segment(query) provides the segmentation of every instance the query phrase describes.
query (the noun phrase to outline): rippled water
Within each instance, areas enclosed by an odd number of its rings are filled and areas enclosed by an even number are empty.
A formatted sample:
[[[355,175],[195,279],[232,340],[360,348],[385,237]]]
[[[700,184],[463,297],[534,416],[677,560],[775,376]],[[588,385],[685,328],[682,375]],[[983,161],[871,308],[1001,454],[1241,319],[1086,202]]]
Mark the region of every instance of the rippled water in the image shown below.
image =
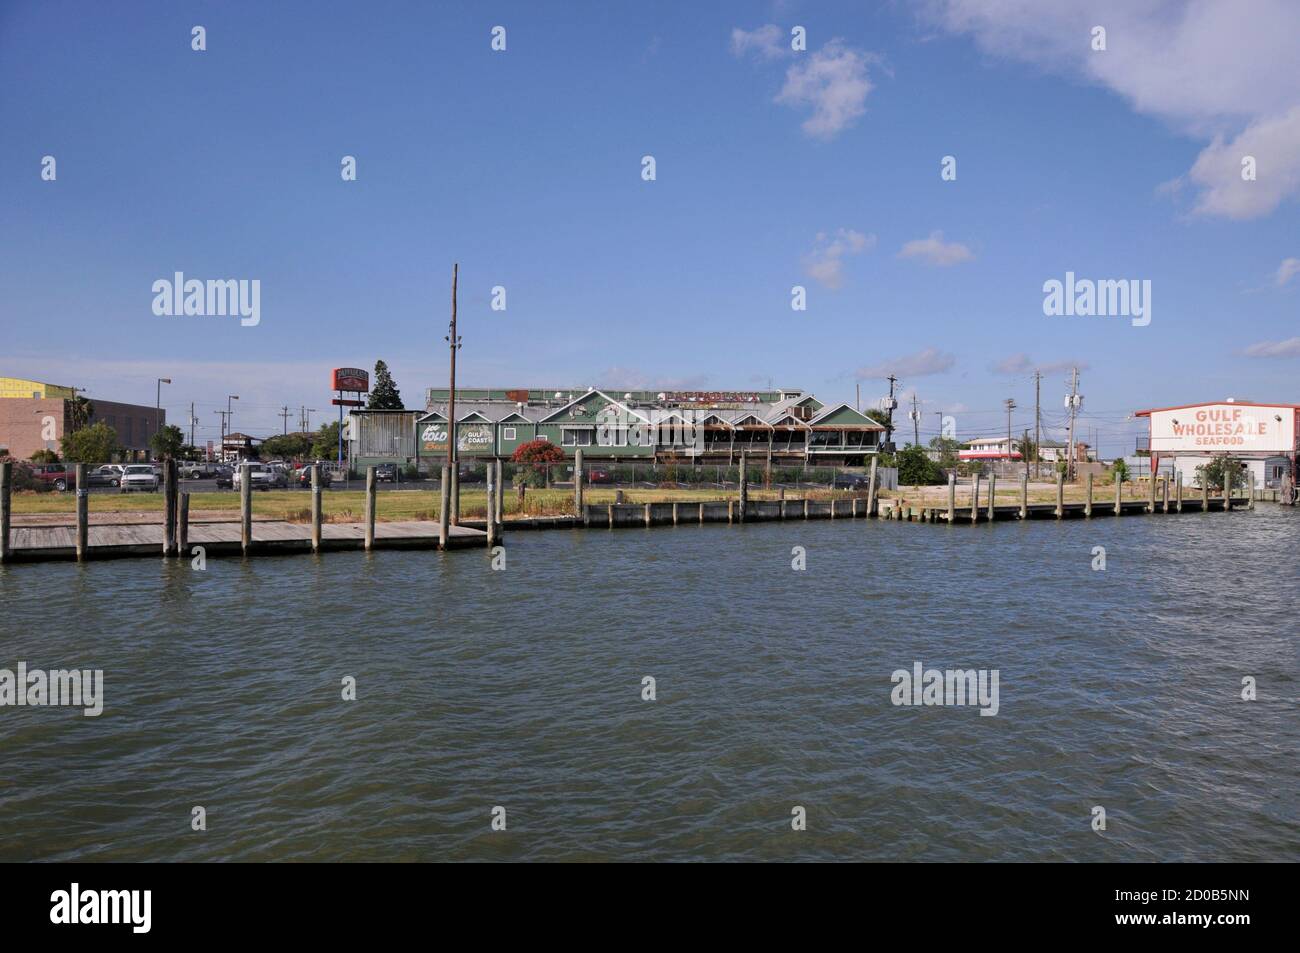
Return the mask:
[[[103,668],[107,707],[97,720],[65,708],[0,708],[0,860],[875,859],[934,860],[1296,860],[1300,854],[1297,616],[1300,513],[1265,505],[1253,513],[948,526],[849,521],[510,534],[506,571],[490,571],[487,552],[391,552],[210,561],[202,573],[185,562],[133,561],[0,567],[0,667]],[[1000,714],[981,718],[976,708],[894,707],[890,674],[918,660],[928,667],[999,669]],[[207,808],[208,831],[190,831],[192,806]],[[359,700],[342,702],[340,680],[355,675]],[[792,806],[807,808],[808,830],[791,831]],[[792,546],[807,549],[807,571],[791,571]],[[1106,807],[1107,831],[1090,829],[1092,806]],[[1239,698],[1246,675],[1258,679],[1258,701]],[[640,700],[644,675],[657,679],[657,701]],[[1092,571],[1093,546],[1107,548],[1107,570]],[[493,832],[490,811],[506,808],[507,830]]]

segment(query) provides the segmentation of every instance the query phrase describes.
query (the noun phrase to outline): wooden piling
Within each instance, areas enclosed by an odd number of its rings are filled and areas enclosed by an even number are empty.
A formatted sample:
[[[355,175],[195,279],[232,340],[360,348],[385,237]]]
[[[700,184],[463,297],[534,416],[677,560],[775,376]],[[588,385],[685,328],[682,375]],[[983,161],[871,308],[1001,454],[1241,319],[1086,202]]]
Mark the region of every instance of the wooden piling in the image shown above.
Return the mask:
[[[1148,485],[1148,503],[1146,509],[1148,513],[1154,513],[1156,509],[1156,474],[1153,470],[1149,478]]]
[[[367,466],[364,509],[364,549],[368,552],[373,549],[375,532],[376,510],[376,466]]]
[[[1181,513],[1183,509],[1183,494],[1182,471],[1178,470],[1175,474],[1175,484],[1176,512]]]
[[[503,463],[500,459],[496,459],[493,465],[495,470],[496,480],[495,502],[496,516],[496,521],[499,528],[503,522],[504,516],[504,472]]]
[[[1166,477],[1161,479],[1162,512],[1168,515],[1169,509],[1169,479]]]
[[[6,562],[10,559],[11,551],[10,547],[12,470],[12,461],[6,460],[0,462],[0,562]]]
[[[452,494],[450,467],[445,465],[441,468],[439,526],[439,547],[445,551],[448,545]]]
[[[180,495],[178,512],[177,545],[177,554],[188,555],[189,546],[188,542],[190,493],[183,491]]]
[[[989,483],[989,497],[987,511],[987,518],[989,522],[993,522],[995,518],[996,484],[996,473],[991,473]]]
[[[868,518],[878,515],[877,471],[878,461],[877,457],[873,456],[870,465],[868,492],[867,513]]]
[[[1202,512],[1205,513],[1209,512],[1209,491],[1208,478],[1202,469],[1200,478],[1202,485]]]
[[[1094,473],[1090,470],[1086,475],[1086,497],[1084,513],[1086,518],[1092,518],[1094,482]]]
[[[746,515],[748,496],[747,473],[747,452],[742,450],[740,457],[738,511],[739,522],[744,523],[746,519]]]
[[[608,525],[611,530],[615,525],[614,508],[614,504],[607,504],[607,515]]]
[[[955,520],[956,480],[956,475],[955,470],[949,473],[948,488],[948,500],[947,517],[949,525],[953,525]]]
[[[163,556],[174,556],[178,549],[176,541],[177,525],[177,512],[179,500],[179,490],[178,485],[179,469],[176,460],[168,459],[163,462],[164,490],[164,527]],[[78,488],[82,485],[79,477]]]
[[[75,470],[76,520],[76,528],[75,545],[77,561],[85,561],[88,554],[88,508],[89,490],[86,484],[86,464],[77,462]]]
[[[805,497],[802,502],[803,517],[806,521],[809,517],[809,500]]]
[[[644,504],[644,524],[648,529],[652,524],[652,514],[651,503],[648,502]]]
[[[496,519],[495,496],[492,483],[489,482],[486,503],[486,545],[490,550],[497,544],[499,531]],[[490,482],[493,474],[493,468],[489,463],[488,471]]]
[[[313,553],[320,550],[322,535],[322,494],[321,469],[319,464],[311,464],[311,541]]]
[[[1056,483],[1056,496],[1055,517],[1059,519],[1063,518],[1064,510],[1064,495],[1063,491],[1064,487],[1064,474],[1058,471]]]
[[[971,520],[972,524],[977,523],[979,514],[979,500],[980,476],[977,472],[973,477],[971,501]]]
[[[1255,498],[1255,479],[1253,470],[1249,470],[1247,475],[1248,489],[1248,500],[1247,509],[1252,510],[1256,507],[1254,506]]]
[[[1122,514],[1122,490],[1123,484],[1116,474],[1114,481],[1115,492],[1114,503],[1114,515],[1118,517]]]
[[[251,518],[251,485],[250,464],[241,462],[240,467],[241,482],[240,497],[241,547],[244,555],[248,555],[252,541]]]
[[[677,526],[679,523],[679,502],[672,502],[672,525]]]
[[[575,512],[579,514],[583,513],[583,450],[579,448],[575,451],[574,474],[574,490]]]
[[[450,468],[450,477],[449,490],[450,494],[449,505],[449,510],[451,525],[459,525],[459,519],[460,513],[459,508],[460,496],[459,473],[459,462],[455,466]],[[453,433],[456,428],[452,427]]]
[[[1021,476],[1021,498],[1019,514],[1019,518],[1023,520],[1028,518],[1028,473],[1024,472]]]
[[[703,502],[698,504],[698,522],[702,525],[705,521],[705,507]]]

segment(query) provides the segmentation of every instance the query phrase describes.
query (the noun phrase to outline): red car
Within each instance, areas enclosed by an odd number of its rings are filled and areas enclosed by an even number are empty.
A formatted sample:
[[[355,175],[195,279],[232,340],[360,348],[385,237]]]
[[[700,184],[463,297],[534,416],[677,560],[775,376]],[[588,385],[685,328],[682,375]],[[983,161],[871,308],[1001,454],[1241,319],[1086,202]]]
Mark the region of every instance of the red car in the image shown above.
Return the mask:
[[[66,464],[61,463],[53,464],[31,464],[31,471],[33,476],[45,483],[53,485],[56,490],[63,491],[75,486],[75,471],[69,470]]]
[[[586,482],[590,484],[601,483],[612,483],[612,477],[608,470],[600,468],[591,468],[586,471]]]

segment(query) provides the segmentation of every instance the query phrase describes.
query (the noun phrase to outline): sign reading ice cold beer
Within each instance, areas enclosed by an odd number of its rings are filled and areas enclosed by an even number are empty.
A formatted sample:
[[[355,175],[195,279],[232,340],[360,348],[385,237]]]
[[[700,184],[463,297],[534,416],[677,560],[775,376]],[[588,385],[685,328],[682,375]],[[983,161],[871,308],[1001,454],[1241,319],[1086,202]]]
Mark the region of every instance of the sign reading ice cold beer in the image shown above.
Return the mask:
[[[1151,412],[1151,451],[1161,453],[1198,453],[1231,452],[1290,453],[1296,446],[1295,409],[1282,406],[1255,406],[1226,403],[1155,411]]]

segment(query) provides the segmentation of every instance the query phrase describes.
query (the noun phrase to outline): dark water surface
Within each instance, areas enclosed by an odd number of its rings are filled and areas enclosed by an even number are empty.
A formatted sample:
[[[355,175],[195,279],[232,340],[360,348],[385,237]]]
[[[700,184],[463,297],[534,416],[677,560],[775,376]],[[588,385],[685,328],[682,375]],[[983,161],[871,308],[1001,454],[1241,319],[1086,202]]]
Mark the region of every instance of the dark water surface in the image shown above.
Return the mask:
[[[99,719],[65,708],[0,708],[0,860],[755,859],[1201,861],[1300,860],[1298,650],[1300,513],[1264,504],[1255,512],[955,527],[850,521],[509,534],[506,571],[490,571],[487,552],[392,552],[209,561],[206,571],[160,560],[0,567],[0,668],[103,668],[106,703]],[[928,667],[999,670],[1000,713],[982,718],[974,707],[894,707],[890,674],[917,661]],[[208,831],[190,831],[192,806],[207,808]],[[340,700],[342,677],[357,678],[358,701]],[[808,830],[791,831],[792,806],[807,808]],[[807,549],[807,572],[791,571],[792,546]],[[1257,679],[1258,701],[1241,700],[1242,677]],[[657,679],[657,701],[640,700],[644,675]],[[1106,832],[1090,829],[1092,806],[1106,808]],[[1093,546],[1107,548],[1107,570],[1092,571]],[[507,830],[491,831],[491,810],[506,808]]]

